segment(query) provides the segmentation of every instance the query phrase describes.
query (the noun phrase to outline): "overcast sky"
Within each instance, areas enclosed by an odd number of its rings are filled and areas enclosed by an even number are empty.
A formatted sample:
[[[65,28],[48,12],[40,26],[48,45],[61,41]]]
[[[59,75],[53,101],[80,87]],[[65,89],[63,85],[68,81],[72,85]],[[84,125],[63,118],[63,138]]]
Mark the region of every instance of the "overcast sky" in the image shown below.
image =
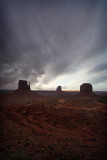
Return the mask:
[[[92,83],[94,90],[103,90],[107,91],[107,0],[0,0],[0,68],[0,89],[17,89],[17,84],[19,79],[26,80],[31,82],[31,88],[34,89],[53,90],[59,85],[61,85],[63,90],[79,90],[82,83]]]

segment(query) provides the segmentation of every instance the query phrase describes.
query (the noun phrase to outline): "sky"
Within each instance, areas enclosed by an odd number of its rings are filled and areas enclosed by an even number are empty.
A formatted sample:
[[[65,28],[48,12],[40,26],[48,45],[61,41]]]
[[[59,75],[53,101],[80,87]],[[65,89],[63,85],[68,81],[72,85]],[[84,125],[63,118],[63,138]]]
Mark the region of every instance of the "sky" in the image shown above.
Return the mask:
[[[18,80],[26,80],[31,83],[31,89],[38,90],[55,90],[57,86],[61,85],[63,90],[79,90],[82,83],[91,83],[94,90],[107,91],[107,0],[0,0],[0,89],[16,89],[18,85]]]

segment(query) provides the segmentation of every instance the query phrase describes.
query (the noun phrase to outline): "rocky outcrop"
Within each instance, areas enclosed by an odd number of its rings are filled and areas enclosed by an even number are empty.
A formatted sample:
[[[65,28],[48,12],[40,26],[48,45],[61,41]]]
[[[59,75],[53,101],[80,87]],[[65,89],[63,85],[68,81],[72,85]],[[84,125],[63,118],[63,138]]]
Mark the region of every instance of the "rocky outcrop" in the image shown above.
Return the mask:
[[[19,80],[18,85],[18,89],[29,90],[30,90],[30,82],[29,85],[28,85],[26,80]]]
[[[59,85],[56,89],[56,93],[59,94],[63,94],[65,92],[62,91],[62,87],[60,86]]]
[[[94,94],[93,92],[93,88],[91,84],[89,83],[83,83],[80,87],[80,93],[77,95],[82,96],[96,96],[95,92]]]
[[[56,89],[57,92],[61,92],[62,91],[62,87],[60,86],[59,85]]]
[[[18,89],[17,89],[12,92],[10,92],[10,95],[14,95],[22,97],[25,96],[35,96],[33,97],[38,96],[40,96],[38,94],[33,92],[32,90],[31,92],[30,86],[30,82],[29,84],[29,85],[28,85],[26,80],[19,80],[18,85]]]
[[[83,93],[89,93],[93,91],[93,88],[91,84],[89,83],[83,83],[80,87],[80,92]]]

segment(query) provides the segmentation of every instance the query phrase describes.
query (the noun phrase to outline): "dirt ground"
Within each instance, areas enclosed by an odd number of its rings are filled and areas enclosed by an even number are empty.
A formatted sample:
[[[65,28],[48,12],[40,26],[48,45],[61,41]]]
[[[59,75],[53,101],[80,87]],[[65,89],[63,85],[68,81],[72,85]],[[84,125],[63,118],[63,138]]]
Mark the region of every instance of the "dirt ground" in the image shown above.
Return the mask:
[[[27,96],[25,97],[19,97],[11,95],[7,96],[1,97],[0,112],[0,141],[1,139],[0,148],[0,156],[1,160],[16,160],[20,159],[33,160],[91,160],[107,160],[107,130],[106,126],[107,122],[107,105],[99,101],[98,97],[83,97],[69,96],[64,97],[64,95],[58,96],[45,97],[37,98]]]

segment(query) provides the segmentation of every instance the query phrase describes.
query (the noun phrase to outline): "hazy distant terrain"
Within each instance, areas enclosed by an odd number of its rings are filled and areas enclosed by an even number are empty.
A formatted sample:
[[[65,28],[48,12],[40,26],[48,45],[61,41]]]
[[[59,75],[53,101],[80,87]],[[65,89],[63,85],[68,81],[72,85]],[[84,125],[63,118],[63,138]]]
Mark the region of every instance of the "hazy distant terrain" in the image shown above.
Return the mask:
[[[42,91],[36,90],[31,90],[35,93],[37,93],[43,95],[51,95],[56,91],[46,91],[40,90]],[[107,95],[107,92],[105,91],[94,91],[94,93],[96,93],[98,95]],[[63,91],[66,93],[70,95],[76,94],[80,92],[78,91]],[[0,94],[3,94],[8,93],[14,91],[12,90],[0,90]]]

